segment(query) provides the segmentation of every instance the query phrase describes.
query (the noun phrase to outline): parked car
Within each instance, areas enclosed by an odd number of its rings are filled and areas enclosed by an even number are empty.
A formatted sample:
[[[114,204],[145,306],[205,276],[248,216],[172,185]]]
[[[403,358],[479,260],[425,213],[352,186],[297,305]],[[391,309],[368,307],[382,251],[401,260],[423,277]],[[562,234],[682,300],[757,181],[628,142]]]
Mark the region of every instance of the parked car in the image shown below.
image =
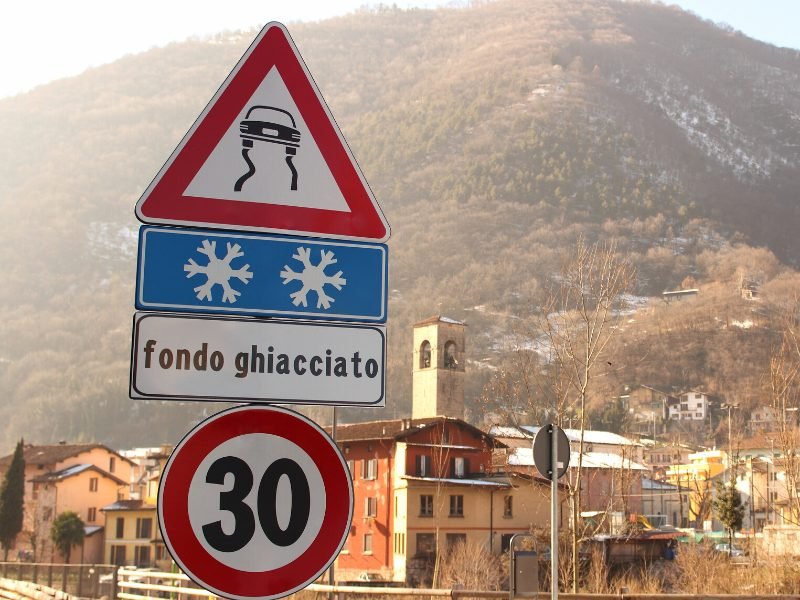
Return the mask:
[[[745,556],[746,552],[741,548],[735,545],[731,545],[727,543],[718,543],[713,546],[715,551],[729,555],[731,557],[736,557]]]

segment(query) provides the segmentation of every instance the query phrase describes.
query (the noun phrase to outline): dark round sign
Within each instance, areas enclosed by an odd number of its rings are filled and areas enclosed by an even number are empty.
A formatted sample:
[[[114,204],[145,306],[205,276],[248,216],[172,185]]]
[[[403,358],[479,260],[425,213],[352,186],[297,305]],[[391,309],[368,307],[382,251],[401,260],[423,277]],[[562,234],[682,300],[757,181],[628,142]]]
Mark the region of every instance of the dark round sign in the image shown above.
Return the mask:
[[[288,409],[271,406],[240,406],[220,412],[194,427],[173,450],[162,475],[158,499],[158,516],[163,539],[174,560],[194,581],[218,595],[239,600],[274,599],[294,593],[315,580],[330,566],[343,546],[350,529],[353,510],[352,480],[345,461],[333,440],[316,423]]]
[[[550,424],[541,427],[535,435],[533,443],[533,457],[535,466],[542,476],[551,480],[552,431],[554,426]],[[566,472],[568,468],[570,459],[570,446],[569,441],[564,431],[560,428],[556,427],[557,445],[557,469],[556,471],[557,479],[563,476]]]

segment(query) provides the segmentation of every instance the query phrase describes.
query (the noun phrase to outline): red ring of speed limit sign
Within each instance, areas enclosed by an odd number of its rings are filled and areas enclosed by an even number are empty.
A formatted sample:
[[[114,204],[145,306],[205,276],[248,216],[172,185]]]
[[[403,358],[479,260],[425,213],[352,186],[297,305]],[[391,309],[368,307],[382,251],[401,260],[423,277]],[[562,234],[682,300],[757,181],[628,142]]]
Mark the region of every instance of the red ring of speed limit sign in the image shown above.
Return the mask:
[[[219,595],[235,599],[279,598],[304,588],[329,567],[343,546],[349,532],[353,510],[352,480],[345,461],[332,439],[316,424],[303,416],[283,408],[261,405],[236,407],[214,415],[197,426],[176,446],[165,467],[158,496],[159,523],[165,543],[176,563],[196,582]],[[274,541],[274,552],[263,551],[268,538]],[[286,496],[292,509],[287,524]],[[260,536],[264,540],[259,548],[254,540]],[[284,546],[289,549],[288,558],[282,556]],[[300,517],[295,523],[295,506]],[[292,553],[293,544],[299,549]]]

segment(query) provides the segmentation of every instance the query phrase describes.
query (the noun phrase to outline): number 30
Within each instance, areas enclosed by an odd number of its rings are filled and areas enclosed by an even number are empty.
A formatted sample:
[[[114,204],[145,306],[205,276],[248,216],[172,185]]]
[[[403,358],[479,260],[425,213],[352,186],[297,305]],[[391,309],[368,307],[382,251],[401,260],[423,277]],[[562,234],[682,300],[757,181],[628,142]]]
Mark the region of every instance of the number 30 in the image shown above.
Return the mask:
[[[310,492],[307,478],[299,465],[291,459],[281,458],[272,463],[266,470],[258,487],[256,507],[260,526],[266,536],[273,544],[283,547],[290,546],[299,539],[306,527],[310,512]],[[255,533],[255,518],[249,505],[245,504],[244,500],[253,488],[254,478],[252,471],[245,461],[233,456],[226,456],[218,459],[211,465],[206,476],[206,483],[223,485],[227,474],[231,473],[235,479],[232,489],[219,493],[219,509],[230,512],[236,521],[232,534],[225,534],[220,520],[202,526],[203,533],[208,543],[215,549],[222,552],[234,552],[246,547]],[[280,479],[286,475],[291,488],[291,509],[289,521],[285,529],[281,528],[277,515],[277,490]]]

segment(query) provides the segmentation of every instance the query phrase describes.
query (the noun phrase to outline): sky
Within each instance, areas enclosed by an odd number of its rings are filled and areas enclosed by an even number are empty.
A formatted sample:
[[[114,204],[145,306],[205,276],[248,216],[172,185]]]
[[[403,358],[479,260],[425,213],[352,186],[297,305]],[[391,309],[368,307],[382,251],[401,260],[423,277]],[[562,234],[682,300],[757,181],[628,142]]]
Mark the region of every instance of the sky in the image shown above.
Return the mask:
[[[52,80],[79,74],[88,68],[111,62],[127,54],[136,53],[194,36],[207,36],[226,30],[249,29],[273,20],[289,24],[299,21],[316,21],[352,12],[367,4],[378,4],[369,0],[230,0],[224,2],[204,0],[138,0],[131,2],[116,0],[4,0],[0,5],[0,98],[17,94]],[[667,0],[715,22],[724,22],[752,37],[780,46],[800,48],[800,0]],[[405,8],[413,6],[424,8],[465,4],[467,0],[385,0],[384,4]],[[534,10],[536,0],[530,0]]]

